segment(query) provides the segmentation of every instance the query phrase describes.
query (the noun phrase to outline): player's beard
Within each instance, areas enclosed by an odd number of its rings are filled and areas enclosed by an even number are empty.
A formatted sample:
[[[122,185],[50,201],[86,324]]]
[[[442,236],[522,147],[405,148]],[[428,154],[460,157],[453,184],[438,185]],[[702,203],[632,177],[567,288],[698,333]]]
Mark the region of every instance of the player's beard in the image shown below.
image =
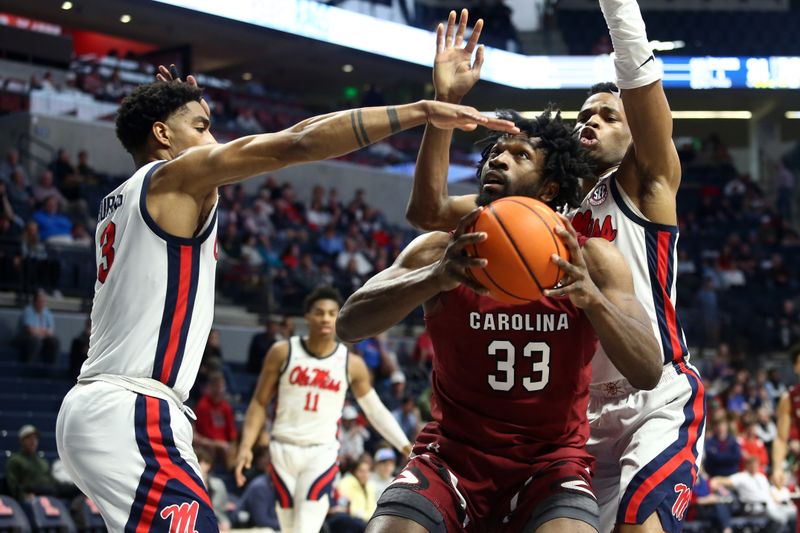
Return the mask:
[[[512,188],[510,184],[506,182],[503,187],[497,190],[485,190],[482,185],[476,200],[476,206],[486,206],[494,201],[505,197],[514,196],[523,196],[532,198],[538,200],[541,187],[543,183],[539,182],[533,183],[524,183]]]

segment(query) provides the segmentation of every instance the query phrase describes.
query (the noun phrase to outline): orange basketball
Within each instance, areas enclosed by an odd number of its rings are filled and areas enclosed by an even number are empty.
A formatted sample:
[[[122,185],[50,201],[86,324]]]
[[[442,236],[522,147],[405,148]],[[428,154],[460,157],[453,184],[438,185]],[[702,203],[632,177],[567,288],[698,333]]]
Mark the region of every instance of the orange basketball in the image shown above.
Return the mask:
[[[472,276],[487,288],[494,299],[511,304],[523,304],[541,299],[544,290],[556,286],[565,273],[551,259],[552,254],[557,254],[569,262],[569,253],[561,238],[554,232],[555,226],[564,226],[553,210],[542,202],[528,197],[514,196],[499,199],[486,206],[477,218],[469,232],[484,232],[488,235],[485,240],[468,248],[469,255],[488,259],[487,267],[469,269]]]

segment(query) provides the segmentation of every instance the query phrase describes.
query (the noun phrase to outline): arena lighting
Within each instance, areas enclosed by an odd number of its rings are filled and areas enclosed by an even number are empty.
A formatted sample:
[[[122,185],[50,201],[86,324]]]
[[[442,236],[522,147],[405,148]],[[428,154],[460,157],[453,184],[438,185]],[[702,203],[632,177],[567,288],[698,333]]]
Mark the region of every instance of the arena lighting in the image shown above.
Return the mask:
[[[654,51],[670,51],[680,49],[685,47],[685,42],[680,40],[672,41],[664,41],[654,40],[649,42]]]
[[[353,65],[349,64],[344,64],[342,67],[342,71],[345,73],[349,73],[353,72],[354,68]]]
[[[788,119],[800,119],[800,111],[787,111],[785,114],[785,118]]]
[[[710,119],[721,120],[748,120],[752,118],[752,113],[749,111],[672,111],[673,120],[706,120]],[[566,120],[576,120],[578,116],[579,111],[561,111],[562,118]],[[542,111],[526,111],[521,114],[526,118],[533,118],[539,115]],[[800,111],[797,117],[795,118],[800,118]]]
[[[252,73],[248,72],[244,72],[242,75],[242,79],[245,81],[249,81],[253,79],[253,77]]]
[[[225,0],[151,0],[161,3],[321,41],[427,67],[432,66],[436,36],[431,32],[331,6],[312,0]],[[800,57],[741,57],[671,56],[656,57],[657,64],[663,69],[663,83],[667,89],[800,89]],[[612,56],[606,54],[595,56],[526,56],[486,46],[482,80],[520,89],[586,89],[596,83],[616,79]]]
[[[127,14],[124,14],[120,16],[120,22],[124,24],[130,23],[132,20],[132,19],[131,15]]]
[[[61,9],[67,11],[73,8],[73,3],[70,1],[64,1],[61,6]]]

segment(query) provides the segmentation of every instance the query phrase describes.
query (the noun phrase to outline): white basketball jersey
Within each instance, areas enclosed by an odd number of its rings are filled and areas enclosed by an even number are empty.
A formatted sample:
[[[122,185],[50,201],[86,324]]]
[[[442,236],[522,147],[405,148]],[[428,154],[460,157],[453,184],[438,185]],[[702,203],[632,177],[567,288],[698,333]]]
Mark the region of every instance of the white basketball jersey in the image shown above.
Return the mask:
[[[294,336],[289,339],[289,357],[278,382],[277,407],[271,435],[274,440],[302,446],[328,444],[337,442],[337,433],[349,381],[347,372],[348,348],[340,342],[331,354],[321,357],[317,357],[309,353],[303,340],[298,336]]]
[[[173,388],[180,398],[185,401],[195,380],[213,319],[215,281],[217,214],[216,205],[196,237],[184,238],[169,235],[156,224],[147,211],[145,199],[152,174],[164,161],[156,161],[143,166],[129,179],[102,200],[96,233],[96,258],[98,269],[91,319],[92,324],[88,357],[82,368],[80,378],[90,378],[104,373],[135,378],[152,378]]]
[[[572,217],[572,223],[576,230],[588,237],[602,237],[615,244],[625,258],[632,271],[635,293],[650,317],[652,327],[660,346],[664,365],[689,359],[684,335],[676,311],[677,244],[679,233],[677,226],[658,224],[647,220],[617,183],[614,171],[600,178]],[[593,360],[593,374],[592,383],[602,383],[624,379],[599,344]]]

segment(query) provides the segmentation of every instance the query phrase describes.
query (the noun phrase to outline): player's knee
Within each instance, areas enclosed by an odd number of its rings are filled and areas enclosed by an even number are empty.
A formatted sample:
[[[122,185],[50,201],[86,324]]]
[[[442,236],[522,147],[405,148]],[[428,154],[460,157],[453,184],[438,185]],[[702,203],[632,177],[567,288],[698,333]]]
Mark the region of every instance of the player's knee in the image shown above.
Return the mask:
[[[429,533],[427,529],[413,521],[405,518],[394,516],[382,515],[371,518],[365,533]]]

